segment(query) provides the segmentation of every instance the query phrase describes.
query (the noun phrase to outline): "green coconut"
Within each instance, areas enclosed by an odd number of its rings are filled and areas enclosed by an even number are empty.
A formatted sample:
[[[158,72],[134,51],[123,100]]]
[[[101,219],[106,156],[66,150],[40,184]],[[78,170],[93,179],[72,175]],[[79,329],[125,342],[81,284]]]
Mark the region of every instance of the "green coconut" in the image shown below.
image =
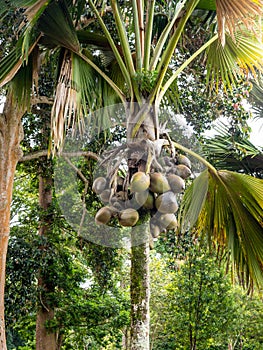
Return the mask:
[[[146,191],[149,187],[150,183],[150,179],[149,175],[143,172],[139,171],[134,174],[133,175],[130,182],[130,186],[131,192],[141,192]]]
[[[150,227],[150,231],[153,238],[158,238],[161,232],[161,230],[159,226],[158,225],[152,224]]]
[[[104,203],[108,203],[110,199],[111,191],[110,189],[106,189],[102,191],[99,196],[100,200]]]
[[[177,219],[175,215],[171,213],[166,213],[168,214],[164,214],[159,217],[158,221],[161,227],[163,227],[169,230],[169,229],[172,230],[177,228],[178,226],[178,224]]]
[[[153,193],[157,193],[158,194],[166,192],[170,190],[170,186],[166,177],[166,176],[161,173],[155,172],[150,174],[150,189]]]
[[[138,204],[142,207],[146,209],[153,209],[154,205],[154,197],[152,193],[147,190],[148,191],[140,192],[136,192],[135,195],[135,199]]]

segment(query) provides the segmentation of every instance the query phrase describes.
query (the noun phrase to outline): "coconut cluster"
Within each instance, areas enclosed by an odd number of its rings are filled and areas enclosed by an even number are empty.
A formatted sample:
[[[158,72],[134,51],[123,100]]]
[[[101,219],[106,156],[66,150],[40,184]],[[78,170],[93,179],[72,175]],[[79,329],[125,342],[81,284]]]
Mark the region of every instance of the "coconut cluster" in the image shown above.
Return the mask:
[[[132,174],[130,172],[124,177],[117,175],[113,180],[106,177],[98,177],[94,180],[92,189],[99,197],[105,206],[98,210],[95,218],[96,224],[110,224],[113,219],[117,219],[120,225],[126,227],[131,227],[136,225],[141,217],[150,212],[150,227],[151,233],[154,238],[158,237],[160,233],[170,229],[175,230],[177,227],[176,213],[178,208],[177,196],[185,190],[185,181],[191,174],[191,164],[189,159],[183,155],[178,155],[175,157],[164,156],[160,160],[158,170],[152,166],[149,173],[141,170],[140,167],[133,169]]]

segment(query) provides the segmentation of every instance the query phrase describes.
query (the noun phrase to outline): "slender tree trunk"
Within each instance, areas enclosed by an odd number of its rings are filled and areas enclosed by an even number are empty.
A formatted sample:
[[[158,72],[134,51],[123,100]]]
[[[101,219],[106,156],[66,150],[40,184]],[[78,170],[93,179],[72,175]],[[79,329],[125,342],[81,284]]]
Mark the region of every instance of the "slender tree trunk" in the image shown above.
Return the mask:
[[[141,235],[145,235],[146,242],[137,246],[132,246],[131,251],[131,284],[130,288],[131,300],[131,341],[130,350],[149,350],[150,346],[149,338],[150,320],[149,311],[150,289],[149,259],[149,248],[148,231],[143,224],[132,229],[132,236],[136,234],[139,230]]]
[[[54,318],[54,311],[52,306],[48,305],[45,299],[45,295],[43,298],[41,292],[43,289],[44,293],[53,292],[53,287],[46,283],[44,276],[41,276],[41,271],[38,279],[38,283],[40,290],[40,305],[37,312],[36,329],[36,350],[56,350],[56,333],[48,331],[46,327],[46,323]],[[39,203],[40,207],[43,211],[42,217],[40,221],[39,236],[47,236],[51,226],[53,218],[50,212],[49,213],[52,201],[52,189],[53,183],[51,167],[50,162],[47,161],[46,157],[43,157],[43,161],[40,166],[39,185]],[[44,249],[42,254],[45,254]]]
[[[22,154],[19,146],[23,136],[21,120],[25,110],[19,109],[17,105],[13,99],[11,94],[9,94],[6,100],[4,110],[2,114],[0,114],[0,350],[6,350],[5,322],[4,319],[4,297],[5,279],[6,259],[10,227],[10,210],[12,198],[12,193],[14,176],[17,163]]]
[[[131,284],[130,288],[131,302],[131,331],[130,350],[150,350],[150,310],[149,306],[150,298],[150,286],[149,255],[150,249],[149,242],[150,230],[149,223],[133,227],[131,233]],[[133,129],[135,125],[133,117],[128,118],[127,133],[127,140],[136,142],[141,141],[158,139],[157,118],[156,111],[149,107],[146,117],[135,138],[131,137]],[[145,171],[146,159],[143,159],[137,169],[137,171]],[[133,110],[132,115],[134,115],[136,121],[136,114],[141,112],[139,106],[132,106]],[[131,164],[128,163],[131,168],[136,168],[137,161],[133,162],[131,158]],[[143,244],[137,245],[138,237],[143,237]],[[129,170],[133,172],[134,169]]]

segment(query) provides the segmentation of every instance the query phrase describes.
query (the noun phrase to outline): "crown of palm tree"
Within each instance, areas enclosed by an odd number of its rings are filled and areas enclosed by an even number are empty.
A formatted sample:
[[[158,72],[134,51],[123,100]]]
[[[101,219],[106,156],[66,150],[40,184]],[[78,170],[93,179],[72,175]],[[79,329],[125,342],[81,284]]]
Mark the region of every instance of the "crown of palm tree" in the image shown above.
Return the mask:
[[[138,74],[155,73],[152,87],[147,97],[150,102],[158,105],[184,68],[202,53],[207,52],[207,71],[212,82],[221,81],[230,85],[236,80],[240,71],[255,72],[255,68],[262,70],[263,51],[261,38],[257,29],[251,30],[262,10],[262,0],[184,0],[175,2],[174,15],[167,23],[156,43],[152,37],[155,0],[145,1],[146,10],[143,6],[144,2],[139,0],[132,0],[133,9],[132,13],[134,26],[134,40],[130,41],[120,7],[116,0],[110,2],[114,20],[114,29],[105,24],[102,11],[99,11],[94,0],[88,0],[92,18],[96,20],[101,29],[96,35],[96,44],[93,37],[78,30],[85,1],[50,0],[12,0],[13,5],[26,8],[27,19],[20,24],[20,37],[15,48],[0,61],[0,81],[1,87],[9,81],[17,92],[20,102],[28,101],[32,91],[28,82],[36,75],[36,62],[40,52],[60,52],[54,104],[52,111],[53,138],[56,146],[62,145],[66,121],[72,118],[75,125],[91,110],[112,103],[117,100],[124,103],[128,101],[143,103],[145,90],[140,92],[137,78]],[[253,178],[247,175],[214,169],[210,164],[204,161],[208,168],[189,188],[184,197],[181,216],[185,225],[195,225],[197,231],[207,234],[210,240],[229,247],[241,274],[246,273],[259,284],[263,284],[263,244],[262,223],[263,191],[262,180]],[[218,33],[211,30],[211,38],[177,69],[171,72],[170,63],[177,51],[181,36],[188,20],[197,6],[217,11]],[[138,116],[133,130],[135,134],[144,119],[144,112]],[[102,91],[108,88],[107,99],[95,99],[101,92],[102,80],[105,84]],[[110,51],[110,60],[98,60],[97,49],[106,56]],[[1,17],[8,8],[4,5],[0,10]],[[21,78],[22,73],[27,79],[27,85]],[[177,144],[176,148],[189,152]],[[90,32],[88,26],[84,32]],[[144,25],[144,14],[147,20]],[[133,54],[135,45],[136,55]]]

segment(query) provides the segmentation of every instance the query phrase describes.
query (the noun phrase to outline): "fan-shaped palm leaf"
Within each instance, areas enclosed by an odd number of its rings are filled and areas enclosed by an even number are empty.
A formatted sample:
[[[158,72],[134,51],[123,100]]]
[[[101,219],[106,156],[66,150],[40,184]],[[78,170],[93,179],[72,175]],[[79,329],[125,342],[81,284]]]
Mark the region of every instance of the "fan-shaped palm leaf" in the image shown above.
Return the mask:
[[[212,138],[208,138],[205,142],[202,148],[207,159],[218,169],[227,169],[254,175],[262,178],[263,172],[263,155],[262,151],[250,142],[247,138],[243,138],[238,135],[236,136],[229,133],[229,127],[223,124],[219,124],[215,130],[219,133]]]
[[[219,40],[214,41],[209,47],[207,53],[207,76],[211,82],[223,80],[229,87],[236,82],[238,73],[246,71],[255,74],[255,67],[262,70],[263,60],[263,44],[250,32],[244,30],[235,34],[235,42],[230,35],[226,35],[226,45],[223,47]]]
[[[218,25],[219,37],[223,46],[224,46],[226,30],[226,28],[234,40],[235,36],[234,35],[239,24],[242,23],[249,29],[255,28],[257,23],[256,18],[262,14],[262,10],[263,2],[260,0],[216,0],[216,5],[217,17]]]
[[[263,180],[254,178],[251,176],[237,173],[225,170],[215,172],[206,169],[192,184],[187,190],[183,199],[180,215],[180,223],[183,230],[195,225],[196,233],[207,237],[208,241],[222,248],[228,249],[231,253],[234,263],[241,278],[248,276],[247,284],[254,280],[258,286],[263,286]]]
[[[200,0],[200,1],[197,7],[202,9],[209,10],[216,10],[218,27],[219,38],[223,47],[225,43],[225,34],[227,33],[231,35],[234,40],[235,38],[234,34],[238,28],[241,23],[251,30],[253,28],[258,27],[258,17],[262,14],[263,8],[263,4],[262,0]]]

